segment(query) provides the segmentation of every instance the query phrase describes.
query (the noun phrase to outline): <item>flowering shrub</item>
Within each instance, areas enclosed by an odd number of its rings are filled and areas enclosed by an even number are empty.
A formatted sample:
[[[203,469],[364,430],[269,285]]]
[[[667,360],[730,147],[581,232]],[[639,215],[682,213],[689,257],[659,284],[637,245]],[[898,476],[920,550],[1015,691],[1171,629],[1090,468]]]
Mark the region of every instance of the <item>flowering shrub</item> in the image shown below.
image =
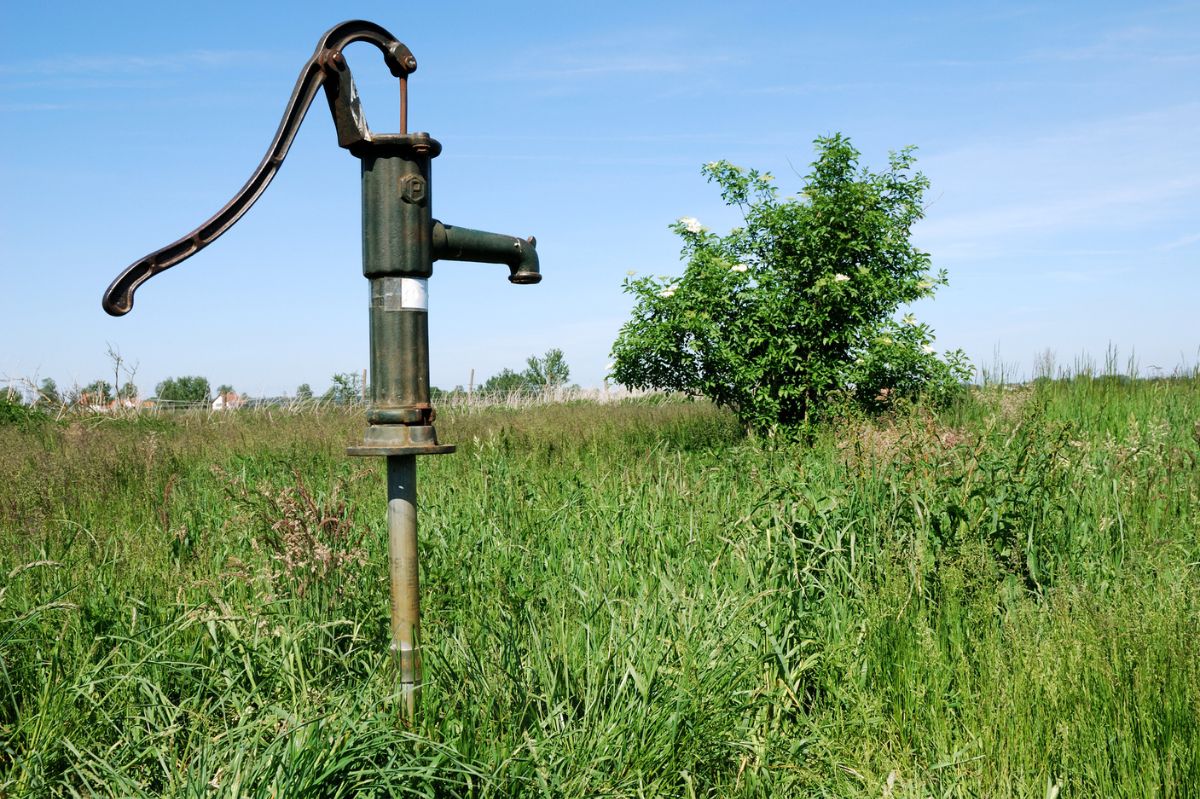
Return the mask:
[[[705,396],[734,410],[745,425],[762,430],[805,423],[835,396],[846,396],[869,408],[898,397],[925,393],[940,401],[950,398],[971,373],[962,351],[936,356],[931,330],[910,315],[895,320],[899,307],[930,295],[947,280],[944,271],[932,275],[929,256],[909,243],[911,226],[924,215],[921,200],[929,180],[913,171],[912,147],[891,155],[887,172],[875,173],[858,167],[859,153],[839,134],[816,140],[818,155],[799,198],[780,198],[771,176],[721,161],[705,165],[703,173],[720,187],[724,201],[741,209],[745,224],[720,237],[689,216],[679,219],[672,228],[683,239],[684,275],[679,278],[629,277],[624,288],[637,299],[632,314],[613,347],[612,379],[631,387],[667,389]]]

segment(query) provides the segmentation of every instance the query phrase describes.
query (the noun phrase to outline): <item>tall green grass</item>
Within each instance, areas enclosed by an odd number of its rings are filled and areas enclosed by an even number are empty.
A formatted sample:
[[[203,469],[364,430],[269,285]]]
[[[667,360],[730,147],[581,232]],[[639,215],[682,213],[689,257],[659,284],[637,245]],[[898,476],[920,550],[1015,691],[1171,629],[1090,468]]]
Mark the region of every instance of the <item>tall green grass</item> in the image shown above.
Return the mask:
[[[108,419],[95,417],[0,427],[0,796],[1045,796],[1189,796],[1200,782],[1200,682],[1198,382],[1068,380],[1015,390],[993,387],[940,414],[909,407],[880,420],[841,419],[805,442],[745,439],[733,418],[701,403],[569,404],[444,415],[438,431],[460,451],[419,462],[425,692],[417,725],[402,723],[388,645],[383,463],[343,457],[342,448],[361,433],[360,414],[245,413]]]

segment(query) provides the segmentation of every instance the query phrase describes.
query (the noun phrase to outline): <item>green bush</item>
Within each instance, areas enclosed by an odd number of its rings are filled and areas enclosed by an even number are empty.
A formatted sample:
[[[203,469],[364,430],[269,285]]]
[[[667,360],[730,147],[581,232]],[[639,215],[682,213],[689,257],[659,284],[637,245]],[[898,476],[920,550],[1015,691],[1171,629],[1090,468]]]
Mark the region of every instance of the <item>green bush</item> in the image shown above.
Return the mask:
[[[640,277],[627,280],[624,288],[637,299],[631,320],[623,327],[613,348],[613,379],[630,387],[666,389],[704,396],[734,411],[745,426],[762,429],[805,424],[834,397],[848,395],[870,408],[883,399],[929,393],[936,399],[948,399],[971,372],[961,350],[938,359],[932,345],[932,331],[909,315],[897,322],[893,317],[900,306],[932,295],[936,286],[946,284],[946,273],[930,274],[930,257],[910,243],[911,226],[923,216],[922,198],[929,180],[912,170],[915,161],[911,147],[892,154],[886,172],[874,173],[858,166],[859,153],[840,135],[816,140],[818,156],[798,198],[780,198],[771,176],[721,161],[705,165],[703,173],[720,187],[725,202],[740,209],[746,223],[723,236],[714,235],[693,218],[679,219],[672,228],[682,237],[686,269],[681,278]]]
[[[0,395],[0,425],[12,425],[24,427],[44,420],[48,418],[44,412],[34,407],[25,405],[18,398],[3,391]]]

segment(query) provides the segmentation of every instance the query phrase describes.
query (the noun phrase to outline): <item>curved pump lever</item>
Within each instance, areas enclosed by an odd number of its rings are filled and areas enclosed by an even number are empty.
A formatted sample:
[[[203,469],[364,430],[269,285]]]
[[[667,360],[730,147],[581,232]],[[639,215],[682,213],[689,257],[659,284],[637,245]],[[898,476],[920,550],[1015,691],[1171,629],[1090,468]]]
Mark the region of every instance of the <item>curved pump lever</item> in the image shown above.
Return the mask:
[[[116,317],[131,311],[135,290],[148,279],[194,255],[218,238],[240,219],[262,194],[279,169],[319,88],[324,87],[338,132],[339,145],[349,148],[371,137],[359,109],[357,96],[341,50],[352,42],[366,41],[381,49],[390,72],[401,81],[401,132],[404,132],[406,78],[418,65],[408,48],[380,25],[361,20],[352,20],[336,25],[322,36],[313,55],[302,68],[277,131],[263,159],[246,183],[226,205],[208,220],[182,238],[139,259],[124,270],[105,291],[102,304],[105,311]]]

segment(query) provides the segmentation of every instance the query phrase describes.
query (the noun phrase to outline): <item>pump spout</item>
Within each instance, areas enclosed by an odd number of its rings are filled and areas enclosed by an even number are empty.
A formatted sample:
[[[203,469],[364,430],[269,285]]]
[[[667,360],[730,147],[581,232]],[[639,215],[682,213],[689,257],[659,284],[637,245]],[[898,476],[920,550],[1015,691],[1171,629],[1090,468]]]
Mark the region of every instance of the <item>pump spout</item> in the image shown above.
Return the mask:
[[[433,256],[435,260],[448,260],[507,264],[510,269],[509,281],[518,284],[534,284],[540,282],[541,278],[535,238],[525,239],[444,224],[434,219],[432,230]]]

